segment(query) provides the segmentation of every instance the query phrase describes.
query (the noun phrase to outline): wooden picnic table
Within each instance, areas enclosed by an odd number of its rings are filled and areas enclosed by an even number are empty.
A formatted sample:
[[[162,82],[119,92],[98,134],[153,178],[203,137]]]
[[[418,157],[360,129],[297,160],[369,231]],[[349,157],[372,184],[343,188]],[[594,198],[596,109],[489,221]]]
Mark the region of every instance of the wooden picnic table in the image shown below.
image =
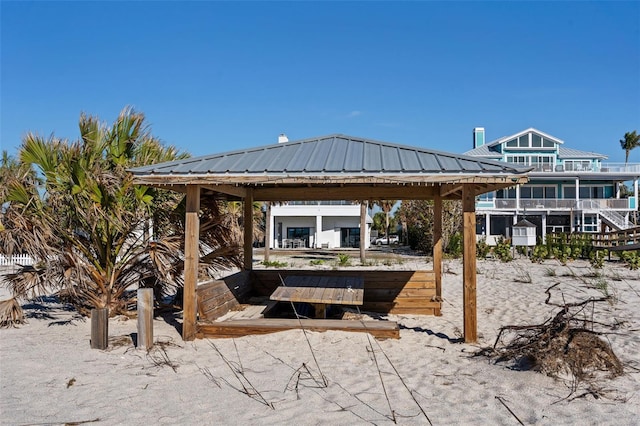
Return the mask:
[[[363,277],[331,276],[321,276],[293,275],[285,277],[283,285],[279,286],[270,297],[271,300],[282,301],[311,303],[315,307],[316,317],[326,318],[326,306],[331,304],[352,305],[363,305],[364,283]]]

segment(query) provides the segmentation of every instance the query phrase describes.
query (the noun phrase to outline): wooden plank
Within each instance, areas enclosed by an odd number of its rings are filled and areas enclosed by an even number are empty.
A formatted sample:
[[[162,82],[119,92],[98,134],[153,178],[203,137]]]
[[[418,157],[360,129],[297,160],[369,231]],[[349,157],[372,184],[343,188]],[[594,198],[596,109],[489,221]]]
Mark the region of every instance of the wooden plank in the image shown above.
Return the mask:
[[[392,321],[371,321],[311,319],[305,319],[299,320],[295,319],[265,318],[264,319],[242,320],[211,323],[198,323],[198,337],[205,338],[226,338],[257,334],[264,334],[287,330],[304,328],[306,330],[321,332],[331,330],[354,332],[368,332],[377,338],[399,338],[399,328],[397,323]]]
[[[199,221],[200,199],[200,187],[197,185],[190,185],[187,187],[186,206],[185,229],[185,248],[184,271],[183,300],[183,321],[182,336],[185,341],[194,340],[196,331],[196,319],[197,315],[196,308],[197,304],[196,297],[196,287],[198,275],[199,259]]]
[[[463,190],[463,279],[464,338],[466,343],[473,343],[477,341],[477,319],[476,296],[476,234],[475,193],[472,185],[465,184]]]

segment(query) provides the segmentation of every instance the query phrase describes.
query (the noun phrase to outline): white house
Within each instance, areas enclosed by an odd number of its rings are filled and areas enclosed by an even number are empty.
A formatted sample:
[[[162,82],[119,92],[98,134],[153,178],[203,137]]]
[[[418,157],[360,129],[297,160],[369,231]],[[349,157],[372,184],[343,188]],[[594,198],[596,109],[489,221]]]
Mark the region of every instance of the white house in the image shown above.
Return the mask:
[[[269,240],[270,248],[359,248],[361,234],[360,225],[360,204],[347,201],[315,201],[313,202],[292,202],[271,206],[271,226],[272,234]],[[372,220],[368,214],[366,220],[367,226],[365,230],[365,247],[369,248],[370,232]]]

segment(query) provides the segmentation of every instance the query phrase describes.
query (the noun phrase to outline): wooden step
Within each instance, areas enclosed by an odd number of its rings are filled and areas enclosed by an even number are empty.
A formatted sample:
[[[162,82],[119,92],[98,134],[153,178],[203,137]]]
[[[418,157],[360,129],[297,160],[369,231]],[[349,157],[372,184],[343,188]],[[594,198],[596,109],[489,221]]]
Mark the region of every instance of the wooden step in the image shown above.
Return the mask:
[[[302,319],[264,318],[260,319],[240,319],[221,322],[206,323],[198,322],[198,338],[224,338],[237,337],[255,334],[264,334],[293,329],[302,329],[321,332],[331,330],[354,332],[367,332],[379,339],[394,338],[399,339],[399,328],[397,322],[371,320],[367,321],[351,320],[319,319]]]

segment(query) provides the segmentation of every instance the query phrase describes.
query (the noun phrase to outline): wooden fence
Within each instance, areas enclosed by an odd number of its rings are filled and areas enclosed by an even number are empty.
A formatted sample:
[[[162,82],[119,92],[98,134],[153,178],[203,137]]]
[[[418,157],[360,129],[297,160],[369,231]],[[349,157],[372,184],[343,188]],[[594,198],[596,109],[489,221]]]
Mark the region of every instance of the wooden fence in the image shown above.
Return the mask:
[[[640,227],[635,227],[624,230],[601,233],[594,233],[546,234],[547,242],[553,245],[564,244],[569,245],[581,243],[590,245],[597,249],[605,249],[613,251],[635,250],[640,249]]]

